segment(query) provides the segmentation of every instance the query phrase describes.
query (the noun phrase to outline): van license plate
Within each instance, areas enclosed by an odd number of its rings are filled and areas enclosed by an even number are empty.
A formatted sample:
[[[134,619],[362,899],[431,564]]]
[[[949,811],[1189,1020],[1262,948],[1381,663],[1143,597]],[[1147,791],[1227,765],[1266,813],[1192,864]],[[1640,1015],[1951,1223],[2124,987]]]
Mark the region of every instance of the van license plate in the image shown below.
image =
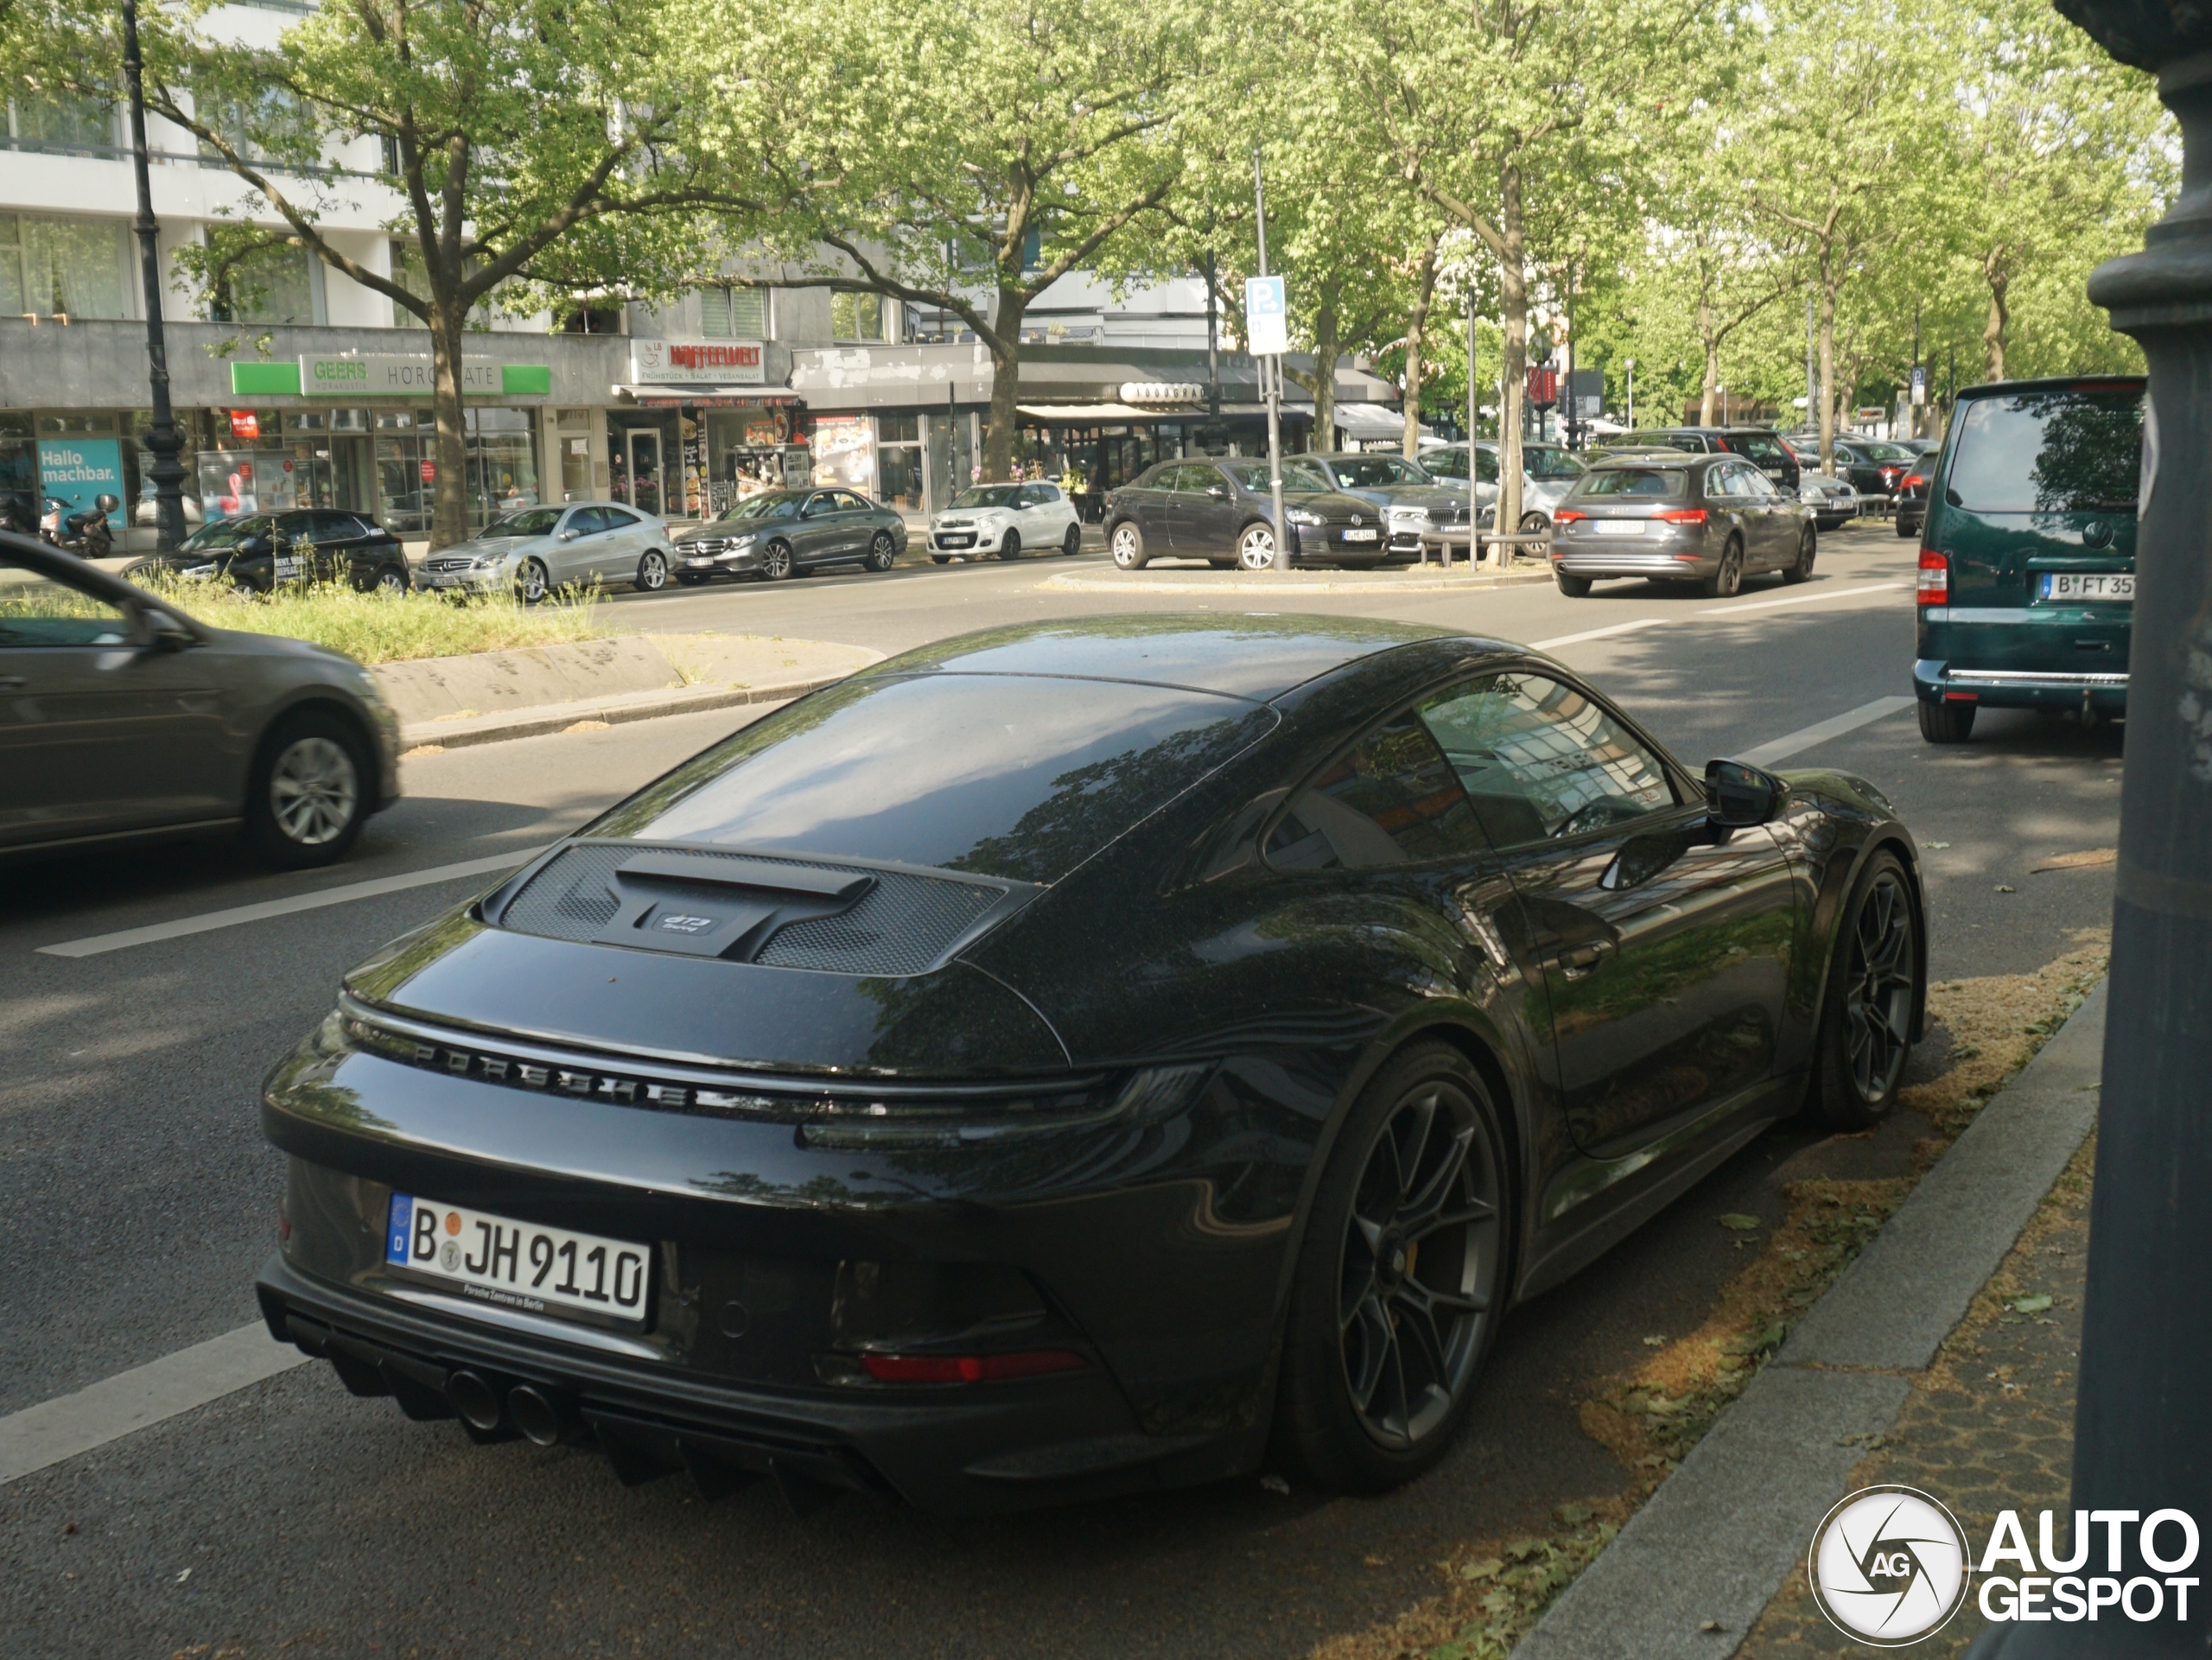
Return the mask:
[[[2044,599],[2060,601],[2132,602],[2134,596],[2135,576],[2132,574],[2046,573],[2041,581]]]

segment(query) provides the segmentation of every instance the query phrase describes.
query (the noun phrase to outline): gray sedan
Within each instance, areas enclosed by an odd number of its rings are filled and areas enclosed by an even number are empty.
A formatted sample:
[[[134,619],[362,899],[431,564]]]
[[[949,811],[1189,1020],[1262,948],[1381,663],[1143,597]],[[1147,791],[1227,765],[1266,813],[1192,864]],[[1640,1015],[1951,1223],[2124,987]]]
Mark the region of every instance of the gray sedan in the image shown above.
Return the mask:
[[[1778,570],[1786,582],[1802,582],[1813,573],[1817,537],[1811,511],[1801,502],[1781,493],[1759,469],[1738,456],[1684,455],[1679,460],[1643,456],[1600,463],[1577,483],[1556,512],[1550,555],[1558,587],[1569,596],[1586,596],[1597,578],[1637,577],[1669,584],[1697,584],[1711,597],[1737,594],[1746,575]]]
[[[620,503],[588,501],[525,506],[494,521],[466,542],[438,551],[422,563],[419,586],[442,591],[513,591],[526,602],[534,604],[560,589],[629,583],[642,591],[655,592],[666,587],[673,561],[670,533],[664,519]]]
[[[238,831],[266,862],[291,869],[327,864],[344,855],[367,818],[398,797],[397,719],[367,671],[346,656],[296,639],[211,628],[120,578],[31,538],[0,532],[0,855],[68,850],[202,830]]]
[[[848,488],[826,487],[806,490],[767,492],[745,499],[721,517],[680,538],[675,547],[674,571],[678,582],[689,586],[716,576],[750,576],[773,582],[799,571],[841,564],[858,564],[874,572],[887,571],[908,544],[905,522],[899,513]]]

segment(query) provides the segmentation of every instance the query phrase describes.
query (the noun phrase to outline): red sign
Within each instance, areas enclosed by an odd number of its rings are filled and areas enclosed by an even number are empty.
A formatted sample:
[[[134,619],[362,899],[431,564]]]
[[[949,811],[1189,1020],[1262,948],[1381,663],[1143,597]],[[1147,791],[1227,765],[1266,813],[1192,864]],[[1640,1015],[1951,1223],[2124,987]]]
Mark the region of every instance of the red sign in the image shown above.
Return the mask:
[[[435,475],[435,463],[427,460],[421,462],[419,467],[421,482],[427,483],[434,482]]]
[[[1556,403],[1558,389],[1558,371],[1548,366],[1530,366],[1527,374],[1527,398],[1530,404],[1540,410],[1548,410]]]
[[[229,414],[230,427],[234,436],[249,440],[257,439],[261,436],[257,413],[250,410],[231,410]]]
[[[758,369],[761,363],[761,347],[756,343],[724,345],[695,345],[671,344],[667,349],[668,362],[674,367],[692,369],[724,368]]]

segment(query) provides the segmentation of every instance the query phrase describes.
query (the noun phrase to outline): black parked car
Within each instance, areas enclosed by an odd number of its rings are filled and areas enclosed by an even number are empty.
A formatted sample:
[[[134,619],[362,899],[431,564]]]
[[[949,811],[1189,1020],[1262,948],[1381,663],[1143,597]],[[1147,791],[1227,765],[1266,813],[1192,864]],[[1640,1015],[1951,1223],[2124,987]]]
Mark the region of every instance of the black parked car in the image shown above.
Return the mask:
[[[1689,454],[1732,454],[1747,459],[1782,492],[1795,498],[1801,486],[1801,463],[1797,455],[1777,432],[1763,428],[1738,427],[1684,427],[1654,430],[1638,430],[1635,436],[1638,442],[1658,442]]]
[[[1272,563],[1275,545],[1268,467],[1264,461],[1230,460],[1161,462],[1105,497],[1106,543],[1116,566],[1135,570],[1158,557],[1201,557],[1217,568],[1266,569]],[[1359,498],[1316,488],[1313,474],[1301,474],[1286,463],[1283,473],[1285,513],[1295,537],[1293,564],[1319,563],[1363,568],[1381,563],[1387,550],[1389,529],[1382,509]]]
[[[362,591],[407,592],[413,583],[400,539],[367,515],[328,510],[294,510],[238,516],[206,525],[181,543],[174,554],[149,556],[125,568],[125,576],[164,568],[181,577],[226,582],[255,592],[268,593],[281,581],[346,582]]]
[[[683,764],[479,899],[392,944],[347,976],[337,1009],[268,1078],[261,1124],[289,1160],[278,1250],[258,1282],[269,1327],[416,1418],[458,1416],[473,1438],[596,1442],[625,1481],[685,1469],[709,1495],[765,1476],[801,1505],[830,1489],[883,1487],[937,1511],[969,1514],[1213,1479],[1279,1458],[1295,1475],[1343,1490],[1387,1489],[1442,1456],[1507,1309],[1567,1278],[1809,1096],[1833,1125],[1863,1128],[1888,1113],[1922,1015],[1925,935],[1914,842],[1879,792],[1847,775],[1684,765],[1567,669],[1506,642],[1319,614],[1302,618],[1117,617],[996,630],[925,647],[787,706]]]

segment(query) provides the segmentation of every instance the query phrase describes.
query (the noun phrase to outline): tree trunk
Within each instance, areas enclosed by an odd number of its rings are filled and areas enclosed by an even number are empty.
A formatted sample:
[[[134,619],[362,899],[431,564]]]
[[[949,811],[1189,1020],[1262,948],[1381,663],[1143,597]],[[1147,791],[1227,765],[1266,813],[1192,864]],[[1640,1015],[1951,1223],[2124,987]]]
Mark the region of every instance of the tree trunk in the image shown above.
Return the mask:
[[[1836,302],[1836,283],[1833,275],[1830,248],[1823,244],[1820,260],[1821,283],[1818,338],[1820,392],[1819,425],[1821,470],[1825,474],[1833,472],[1837,410],[1834,391],[1834,333]]]
[[[466,450],[462,391],[466,308],[450,298],[434,302],[430,318],[434,359],[434,406],[435,424],[434,506],[429,546],[433,551],[467,539]]]
[[[1499,480],[1493,531],[1498,535],[1517,534],[1522,509],[1522,433],[1528,344],[1528,294],[1521,174],[1517,166],[1509,164],[1502,171],[1500,232],[1505,247],[1501,261],[1502,312],[1503,327],[1503,383],[1499,421]],[[1499,563],[1510,559],[1516,550],[1509,547],[1498,549]]]
[[[1406,330],[1406,343],[1402,452],[1408,461],[1418,459],[1426,321],[1433,300],[1441,233],[1428,239],[1417,272],[1417,286]]]
[[[1700,425],[1709,428],[1714,425],[1719,396],[1719,346],[1709,302],[1701,299],[1699,307],[1698,323],[1703,358],[1703,368]]]
[[[993,384],[984,440],[983,475],[987,480],[1001,481],[1011,479],[1018,416],[1020,334],[1027,299],[1020,292],[1001,284],[992,328],[1000,343],[992,347]]]
[[[1993,252],[1985,264],[1986,277],[1990,293],[1990,304],[1983,336],[1986,379],[1996,383],[2006,378],[2005,362],[2006,336],[2009,321],[2007,294],[2009,284],[2009,264],[2000,251]]]
[[[1338,316],[1332,295],[1321,307],[1316,316],[1313,370],[1310,388],[1314,402],[1312,447],[1318,450],[1334,449],[1334,373],[1340,354],[1338,338]]]

